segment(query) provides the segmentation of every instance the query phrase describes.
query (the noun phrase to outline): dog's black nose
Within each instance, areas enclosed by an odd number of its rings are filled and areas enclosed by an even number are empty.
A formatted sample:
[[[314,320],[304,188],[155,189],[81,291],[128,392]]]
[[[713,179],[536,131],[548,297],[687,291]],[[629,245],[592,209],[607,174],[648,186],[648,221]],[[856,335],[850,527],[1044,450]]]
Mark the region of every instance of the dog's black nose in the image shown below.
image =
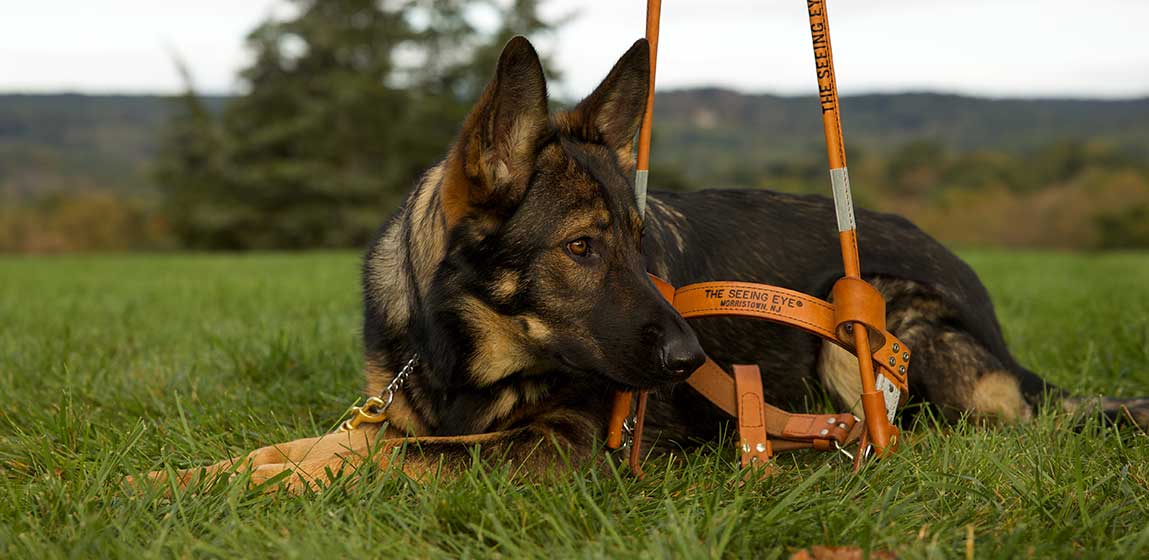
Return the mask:
[[[688,331],[681,331],[675,335],[669,337],[665,340],[661,353],[662,364],[666,371],[677,380],[685,379],[703,364],[705,360],[705,354],[693,332]]]

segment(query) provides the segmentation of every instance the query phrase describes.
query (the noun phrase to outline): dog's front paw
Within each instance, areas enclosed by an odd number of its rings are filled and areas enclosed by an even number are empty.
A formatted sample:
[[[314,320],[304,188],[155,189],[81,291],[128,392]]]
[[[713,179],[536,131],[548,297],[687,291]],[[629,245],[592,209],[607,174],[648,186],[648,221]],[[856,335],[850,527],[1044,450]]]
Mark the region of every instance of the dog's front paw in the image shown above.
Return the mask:
[[[305,461],[300,463],[283,463],[262,465],[253,469],[250,474],[250,483],[252,488],[268,491],[278,491],[283,490],[296,494],[308,491],[316,492],[324,489],[342,477],[352,474],[363,465],[363,458],[354,457],[334,457],[324,460]]]
[[[123,486],[126,491],[140,491],[155,487],[163,487],[169,495],[173,485],[182,490],[194,485],[209,485],[221,481],[229,480],[238,472],[242,470],[240,462],[243,458],[234,458],[204,467],[199,467],[177,470],[173,472],[165,470],[152,471],[140,476],[128,475],[123,480]]]

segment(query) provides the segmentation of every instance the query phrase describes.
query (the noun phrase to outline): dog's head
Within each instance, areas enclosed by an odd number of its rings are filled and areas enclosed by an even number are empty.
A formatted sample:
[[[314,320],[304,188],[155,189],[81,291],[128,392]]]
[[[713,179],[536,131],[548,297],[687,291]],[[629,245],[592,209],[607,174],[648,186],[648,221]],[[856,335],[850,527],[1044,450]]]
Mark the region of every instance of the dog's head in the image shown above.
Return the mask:
[[[630,387],[651,387],[683,380],[703,362],[703,352],[690,327],[662,297],[647,276],[642,253],[643,224],[633,193],[634,141],[646,104],[650,51],[645,39],[637,42],[624,54],[599,87],[572,110],[549,114],[543,70],[531,43],[521,37],[510,40],[502,53],[495,76],[471,112],[444,165],[437,197],[448,236],[443,257],[431,283],[429,300],[445,328],[462,329],[468,338],[470,355],[463,357],[475,382],[494,383],[508,375],[558,369],[573,374],[596,374]]]

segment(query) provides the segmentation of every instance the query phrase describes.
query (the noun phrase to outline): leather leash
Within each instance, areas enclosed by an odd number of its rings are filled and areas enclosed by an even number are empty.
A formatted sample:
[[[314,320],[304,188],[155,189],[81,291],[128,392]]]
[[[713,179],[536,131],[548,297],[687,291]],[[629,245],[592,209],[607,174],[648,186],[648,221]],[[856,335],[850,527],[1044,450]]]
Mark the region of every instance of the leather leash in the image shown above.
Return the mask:
[[[862,279],[856,228],[846,162],[825,0],[806,0],[809,20],[844,272],[832,289],[834,304],[795,291],[769,285],[743,282],[702,282],[676,288],[653,275],[650,280],[684,318],[719,316],[756,318],[792,326],[818,336],[857,355],[862,388],[860,399],[865,417],[864,423],[849,413],[823,415],[790,413],[764,403],[761,374],[757,365],[733,365],[733,378],[710,358],[685,382],[723,411],[737,418],[742,467],[771,467],[768,462],[773,452],[809,448],[833,451],[858,440],[859,448],[853,467],[858,470],[871,445],[879,458],[896,450],[898,430],[892,423],[898,409],[908,398],[909,348],[885,329],[885,303],[879,292]],[[633,473],[641,478],[641,447],[647,392],[638,391],[636,400],[630,392],[616,392],[608,426],[607,447],[614,449],[630,444],[629,463]],[[650,46],[650,74],[647,103],[639,135],[635,188],[640,215],[646,205],[661,0],[647,0],[646,36]],[[629,443],[624,437],[626,430],[632,431]]]

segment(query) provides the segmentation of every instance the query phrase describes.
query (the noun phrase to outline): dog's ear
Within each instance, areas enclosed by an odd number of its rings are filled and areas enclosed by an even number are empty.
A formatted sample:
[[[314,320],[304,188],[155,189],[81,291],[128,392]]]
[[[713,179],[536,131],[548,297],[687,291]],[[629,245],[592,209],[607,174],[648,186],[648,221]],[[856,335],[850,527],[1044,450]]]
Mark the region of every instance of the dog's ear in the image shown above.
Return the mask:
[[[525,191],[531,175],[538,143],[549,127],[545,76],[537,53],[528,40],[517,35],[507,43],[500,56],[495,75],[465,121],[460,135],[448,159],[449,177],[445,182],[442,200],[449,224],[453,224],[473,209],[495,209],[511,207],[518,203]]]
[[[621,161],[629,162],[633,161],[633,145],[645,111],[648,94],[650,59],[649,45],[646,39],[640,39],[622,56],[596,90],[576,106],[564,119],[567,123],[578,127],[579,133],[589,140],[599,142],[618,152]]]

